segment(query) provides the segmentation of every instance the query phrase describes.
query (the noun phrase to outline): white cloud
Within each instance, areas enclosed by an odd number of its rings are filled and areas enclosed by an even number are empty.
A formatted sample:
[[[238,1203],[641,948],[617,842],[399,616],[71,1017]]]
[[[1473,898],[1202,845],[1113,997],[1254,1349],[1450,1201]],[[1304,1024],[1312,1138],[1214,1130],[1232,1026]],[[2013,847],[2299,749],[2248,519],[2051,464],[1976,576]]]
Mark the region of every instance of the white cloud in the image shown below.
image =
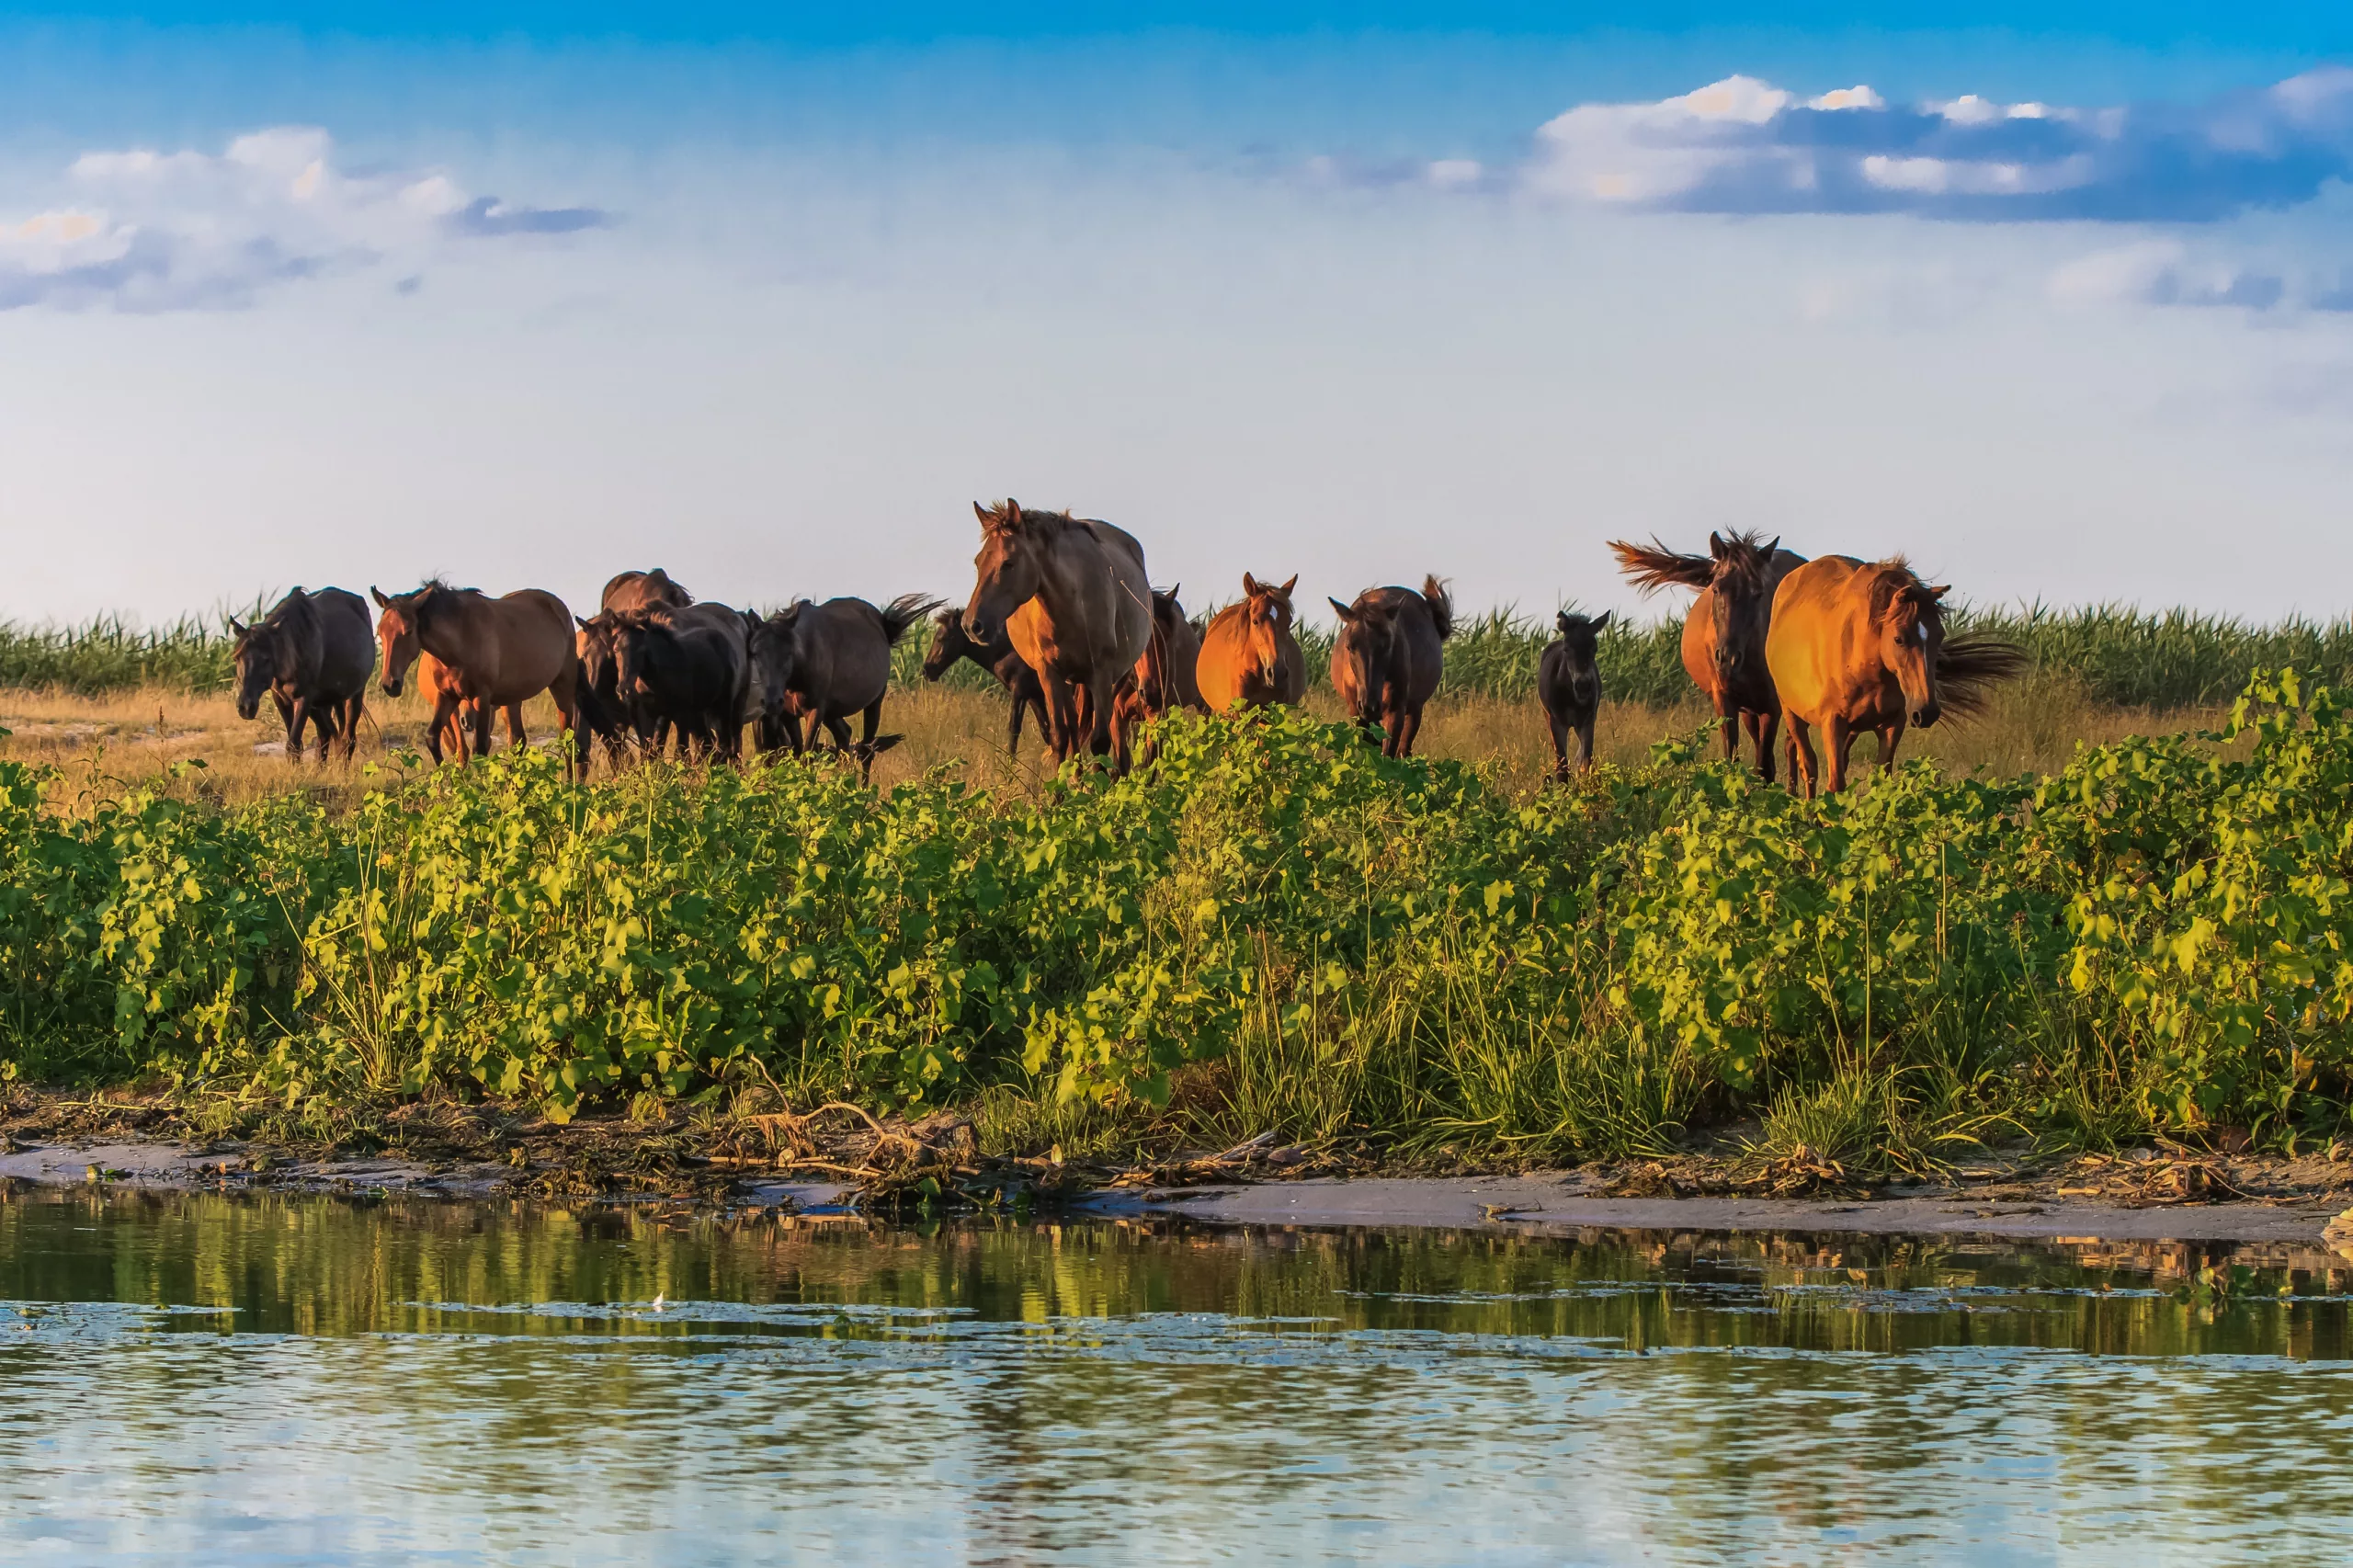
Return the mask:
[[[536,209],[469,195],[445,174],[426,171],[350,175],[339,169],[326,131],[282,126],[238,137],[221,153],[135,150],[85,153],[65,170],[66,201],[23,219],[0,219],[0,310],[30,306],[161,311],[244,306],[277,285],[399,257],[414,268],[440,245],[489,237],[566,233],[610,222],[598,209]]]
[[[2047,286],[2052,298],[2063,303],[2079,305],[2118,304],[2229,306],[2265,311],[2280,302],[2286,289],[2279,276],[2217,263],[2191,263],[2182,244],[2168,240],[2154,240],[2097,252],[2065,264],[2053,271]]]
[[[1542,126],[1518,178],[1523,189],[1541,197],[1607,207],[1717,212],[1902,212],[1960,220],[2203,221],[2311,200],[2327,182],[2353,177],[2353,69],[2332,66],[2194,107],[2164,104],[2088,108],[2025,102],[2006,105],[1975,95],[1909,108],[1893,106],[1867,85],[1838,89],[1808,98],[1743,74],[1659,102],[1578,105]]]

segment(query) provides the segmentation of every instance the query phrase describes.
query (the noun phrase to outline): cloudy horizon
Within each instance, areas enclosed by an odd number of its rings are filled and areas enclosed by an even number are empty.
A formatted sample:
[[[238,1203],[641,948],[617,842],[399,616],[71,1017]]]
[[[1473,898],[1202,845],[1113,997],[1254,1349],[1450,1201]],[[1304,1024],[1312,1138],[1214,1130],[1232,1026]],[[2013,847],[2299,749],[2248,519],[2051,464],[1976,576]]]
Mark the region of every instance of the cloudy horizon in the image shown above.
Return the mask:
[[[1711,528],[1762,527],[1808,553],[1908,551],[1974,602],[2143,602],[2261,616],[2347,614],[2353,551],[2336,518],[2353,468],[2353,69],[2258,40],[2241,50],[1962,38],[1938,60],[1933,36],[1583,37],[1527,44],[1361,37],[1327,49],[1213,29],[1163,41],[949,38],[826,51],[696,41],[333,40],[199,29],[0,36],[0,77],[32,84],[0,133],[0,524],[17,546],[0,619],[167,618],[292,585],[403,587],[429,574],[587,597],[614,569],[661,563],[708,597],[962,591],[975,541],[969,503],[1006,495],[1120,521],[1197,603],[1231,597],[1242,573],[1302,576],[1308,601],[1436,571],[1471,605],[1630,607],[1602,541],[1632,533],[1697,547]]]

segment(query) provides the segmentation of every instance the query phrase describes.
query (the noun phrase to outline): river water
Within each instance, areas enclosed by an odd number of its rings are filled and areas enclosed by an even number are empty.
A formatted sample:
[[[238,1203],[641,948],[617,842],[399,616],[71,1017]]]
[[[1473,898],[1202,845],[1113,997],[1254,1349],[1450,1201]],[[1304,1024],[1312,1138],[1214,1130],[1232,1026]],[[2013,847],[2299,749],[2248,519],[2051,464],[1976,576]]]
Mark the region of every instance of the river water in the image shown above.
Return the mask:
[[[1952,1240],[1620,1235],[1570,1241],[1483,1233],[1273,1233],[1038,1223],[918,1230],[677,1212],[17,1189],[0,1195],[0,1562],[21,1563],[1409,1562],[1414,1563],[2189,1563],[2341,1561],[2353,1536],[2353,1338],[2338,1277],[2257,1268],[2221,1295],[2198,1290],[2179,1250],[2017,1249]]]

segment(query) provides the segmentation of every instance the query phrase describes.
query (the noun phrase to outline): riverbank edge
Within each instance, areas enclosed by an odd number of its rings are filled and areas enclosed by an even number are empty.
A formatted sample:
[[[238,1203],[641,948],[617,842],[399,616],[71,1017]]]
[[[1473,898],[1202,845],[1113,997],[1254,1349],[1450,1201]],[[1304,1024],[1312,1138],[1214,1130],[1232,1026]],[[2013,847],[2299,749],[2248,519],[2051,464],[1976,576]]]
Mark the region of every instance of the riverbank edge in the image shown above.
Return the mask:
[[[2349,1195],[2334,1187],[2256,1198],[2129,1206],[2061,1189],[2049,1172],[1994,1171],[1852,1196],[1623,1196],[1623,1167],[1592,1166],[1518,1175],[1295,1176],[1176,1186],[1079,1187],[1039,1205],[1061,1216],[1108,1221],[1182,1221],[1209,1225],[1285,1229],[1438,1228],[1568,1238],[1591,1231],[1891,1234],[1970,1236],[2062,1243],[2209,1243],[2284,1247],[2353,1260],[2353,1230],[2331,1231]],[[365,1198],[406,1197],[463,1200],[569,1201],[533,1185],[531,1165],[495,1162],[429,1163],[398,1153],[285,1155],[246,1145],[113,1136],[21,1142],[0,1153],[0,1181],[128,1191],[297,1192]],[[748,1172],[703,1182],[693,1193],[653,1189],[605,1195],[608,1200],[675,1203],[683,1198],[710,1208],[768,1208],[820,1218],[861,1216],[858,1184]]]

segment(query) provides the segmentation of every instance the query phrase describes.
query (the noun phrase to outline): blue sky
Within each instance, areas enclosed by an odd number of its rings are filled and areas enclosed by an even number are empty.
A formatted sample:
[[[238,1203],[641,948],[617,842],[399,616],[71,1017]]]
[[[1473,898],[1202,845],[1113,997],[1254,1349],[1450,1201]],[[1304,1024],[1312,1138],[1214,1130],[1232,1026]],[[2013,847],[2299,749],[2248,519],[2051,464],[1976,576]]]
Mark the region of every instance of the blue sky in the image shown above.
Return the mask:
[[[502,7],[125,7],[0,18],[0,524],[18,545],[0,616],[165,615],[295,583],[403,585],[429,572],[587,598],[613,569],[662,562],[704,595],[740,602],[967,586],[975,497],[1075,508],[1128,525],[1191,602],[1231,597],[1245,568],[1339,595],[1437,570],[1471,603],[1624,605],[1601,541],[1631,531],[1697,544],[1711,527],[1763,526],[1806,552],[1907,551],[1972,598],[2179,602],[2263,616],[2352,610],[2342,498],[2353,475],[2353,13],[2340,7],[1912,6],[1893,31],[1857,6],[1230,6]]]

